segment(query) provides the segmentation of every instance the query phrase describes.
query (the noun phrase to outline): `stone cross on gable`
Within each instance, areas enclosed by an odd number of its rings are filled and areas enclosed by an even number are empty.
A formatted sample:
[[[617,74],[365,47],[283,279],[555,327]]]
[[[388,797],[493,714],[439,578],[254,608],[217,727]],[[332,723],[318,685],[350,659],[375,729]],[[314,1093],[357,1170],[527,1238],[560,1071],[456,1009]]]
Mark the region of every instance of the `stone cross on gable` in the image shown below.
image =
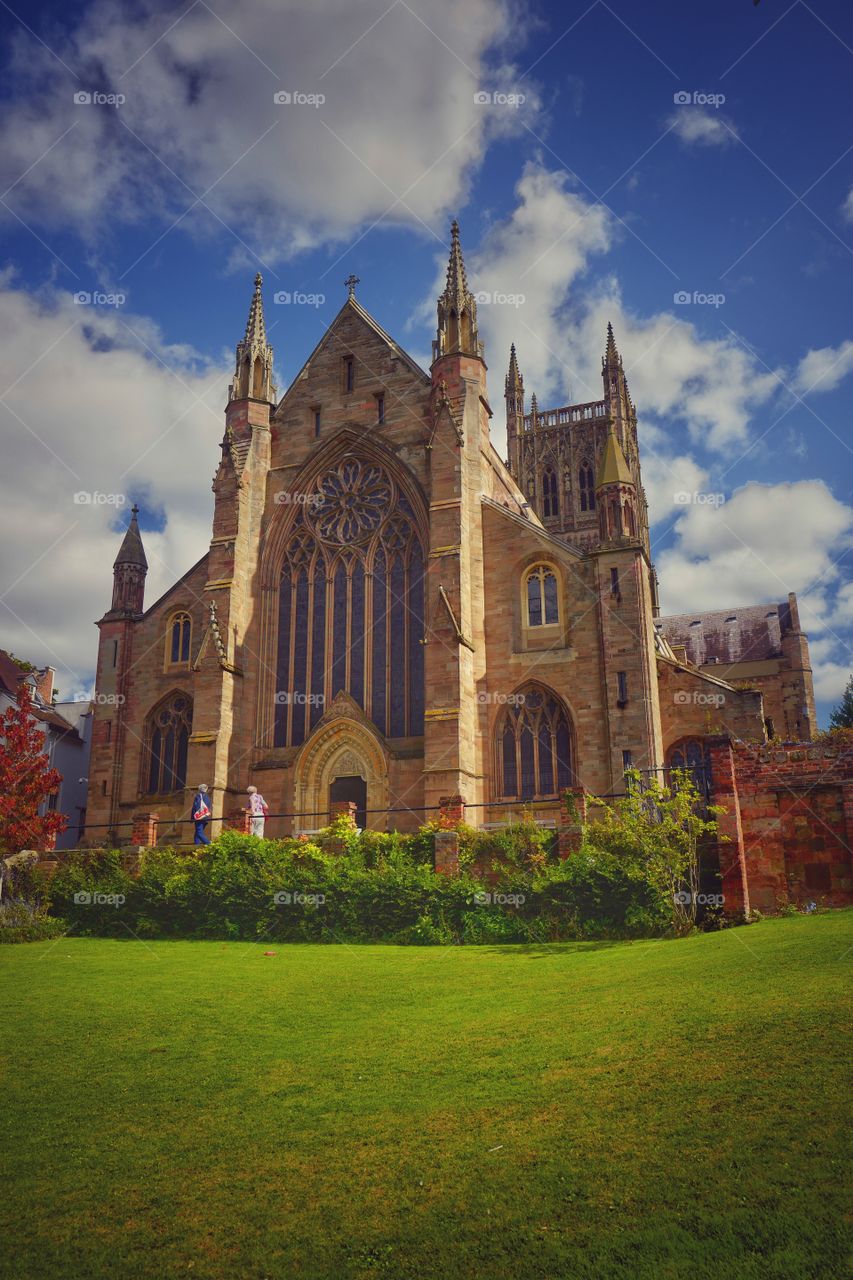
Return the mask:
[[[355,298],[355,288],[360,283],[360,279],[352,273],[344,282],[344,283],[348,290],[348,297]]]

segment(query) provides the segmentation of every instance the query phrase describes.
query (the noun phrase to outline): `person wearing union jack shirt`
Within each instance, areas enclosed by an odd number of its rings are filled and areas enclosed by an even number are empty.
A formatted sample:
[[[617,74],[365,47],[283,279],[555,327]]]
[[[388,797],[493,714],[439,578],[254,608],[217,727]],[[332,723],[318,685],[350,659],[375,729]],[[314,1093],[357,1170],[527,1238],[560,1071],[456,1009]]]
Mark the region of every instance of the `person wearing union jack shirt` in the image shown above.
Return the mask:
[[[211,816],[208,788],[205,784],[200,784],[194,797],[191,809],[191,816],[195,826],[194,844],[199,845],[206,845],[210,843],[210,839],[205,830]]]

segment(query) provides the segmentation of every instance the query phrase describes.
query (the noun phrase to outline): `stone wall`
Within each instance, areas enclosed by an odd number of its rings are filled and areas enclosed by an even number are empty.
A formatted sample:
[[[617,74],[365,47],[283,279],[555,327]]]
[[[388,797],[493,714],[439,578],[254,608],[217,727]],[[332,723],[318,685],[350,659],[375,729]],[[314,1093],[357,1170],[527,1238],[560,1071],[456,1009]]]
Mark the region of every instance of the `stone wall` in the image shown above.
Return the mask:
[[[725,682],[694,669],[685,668],[667,659],[659,659],[657,664],[664,753],[684,738],[711,735],[727,735],[762,743],[765,737],[762,695],[752,690],[735,690]]]

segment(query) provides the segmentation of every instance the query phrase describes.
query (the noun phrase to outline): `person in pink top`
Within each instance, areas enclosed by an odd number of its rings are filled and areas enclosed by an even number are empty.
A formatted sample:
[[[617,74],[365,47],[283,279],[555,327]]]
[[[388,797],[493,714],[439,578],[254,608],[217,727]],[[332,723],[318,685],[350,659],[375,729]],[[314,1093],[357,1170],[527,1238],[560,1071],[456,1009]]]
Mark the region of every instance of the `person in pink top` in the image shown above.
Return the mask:
[[[266,802],[255,786],[251,785],[248,787],[249,803],[247,811],[251,814],[251,834],[260,837],[264,836],[265,817],[269,811]]]

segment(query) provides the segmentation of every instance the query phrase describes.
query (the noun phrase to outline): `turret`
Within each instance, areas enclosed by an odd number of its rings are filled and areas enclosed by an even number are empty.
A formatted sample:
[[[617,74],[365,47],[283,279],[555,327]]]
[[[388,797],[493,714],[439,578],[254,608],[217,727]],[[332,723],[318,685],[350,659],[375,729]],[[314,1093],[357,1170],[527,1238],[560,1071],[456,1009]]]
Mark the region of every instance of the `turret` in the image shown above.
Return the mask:
[[[602,543],[637,538],[637,489],[614,426],[611,426],[601,458],[596,484],[596,504],[599,516],[599,530]]]
[[[508,466],[513,477],[518,481],[520,470],[520,458],[519,437],[523,431],[524,407],[524,390],[523,379],[518,366],[515,345],[511,344],[509,368],[505,381],[506,420],[507,434]]]
[[[483,352],[478,337],[476,303],[468,287],[460,242],[458,221],[454,220],[451,226],[451,246],[444,292],[439,297],[437,307],[438,316],[437,337],[433,345],[433,361],[449,354],[455,354],[482,357]]]
[[[134,504],[131,513],[131,518],[113,567],[114,582],[111,608],[108,616],[137,616],[142,614],[144,605],[144,590],[148,567],[137,519],[139,508]]]

